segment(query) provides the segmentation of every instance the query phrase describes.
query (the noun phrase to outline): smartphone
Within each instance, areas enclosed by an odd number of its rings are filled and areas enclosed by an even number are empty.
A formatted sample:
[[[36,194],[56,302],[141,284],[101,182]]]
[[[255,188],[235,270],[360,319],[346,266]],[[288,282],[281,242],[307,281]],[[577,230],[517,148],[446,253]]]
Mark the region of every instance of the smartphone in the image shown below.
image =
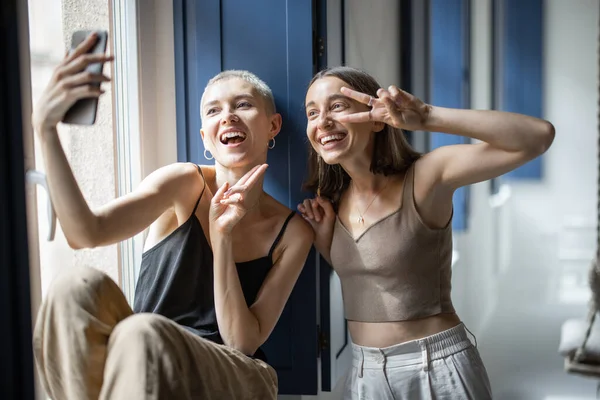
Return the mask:
[[[78,100],[66,113],[63,118],[62,122],[69,124],[88,125],[93,125],[96,119],[98,104],[98,98],[88,98]],[[108,37],[108,32],[103,30],[81,30],[73,33],[71,43],[71,47],[70,52],[74,51],[91,33],[96,32],[98,38],[96,44],[88,50],[88,54],[97,54],[106,52]],[[97,74],[101,74],[103,69],[104,63],[95,63],[87,66],[85,70]],[[100,82],[94,85],[100,86]]]

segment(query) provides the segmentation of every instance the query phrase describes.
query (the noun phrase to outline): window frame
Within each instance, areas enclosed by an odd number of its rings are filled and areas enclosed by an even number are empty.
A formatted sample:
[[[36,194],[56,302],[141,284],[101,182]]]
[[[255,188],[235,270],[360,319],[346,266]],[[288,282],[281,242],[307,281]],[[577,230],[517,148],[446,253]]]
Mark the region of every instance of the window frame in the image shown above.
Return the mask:
[[[115,56],[113,114],[115,131],[116,195],[121,196],[133,191],[148,174],[163,166],[177,161],[177,131],[175,97],[175,59],[173,2],[149,1],[142,3],[138,0],[110,0],[112,41]],[[142,258],[147,230],[119,244],[121,287],[129,303],[133,305],[135,289]]]
[[[140,111],[140,104],[132,99],[139,98],[138,40],[137,27],[138,22],[136,16],[137,0],[116,1],[112,0],[109,6],[112,47],[115,58],[113,72],[113,122],[115,141],[115,149],[116,197],[122,196],[134,190],[141,181]],[[143,245],[143,234],[139,234],[118,244],[118,251],[120,279],[120,285],[129,303],[133,305],[135,285],[137,275],[136,266],[141,258],[141,249]]]

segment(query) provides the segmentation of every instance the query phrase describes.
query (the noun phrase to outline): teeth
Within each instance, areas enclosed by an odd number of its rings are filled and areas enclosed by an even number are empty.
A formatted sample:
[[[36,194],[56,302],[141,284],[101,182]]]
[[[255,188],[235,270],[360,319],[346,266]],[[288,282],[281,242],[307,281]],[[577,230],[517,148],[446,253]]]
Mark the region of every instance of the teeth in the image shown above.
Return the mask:
[[[221,135],[221,141],[224,141],[228,139],[239,137],[243,139],[244,138],[246,138],[246,134],[242,132],[228,132]]]
[[[333,135],[326,136],[320,139],[320,143],[323,145],[324,145],[329,142],[335,140],[340,140],[344,138],[344,135],[342,134],[331,134]]]

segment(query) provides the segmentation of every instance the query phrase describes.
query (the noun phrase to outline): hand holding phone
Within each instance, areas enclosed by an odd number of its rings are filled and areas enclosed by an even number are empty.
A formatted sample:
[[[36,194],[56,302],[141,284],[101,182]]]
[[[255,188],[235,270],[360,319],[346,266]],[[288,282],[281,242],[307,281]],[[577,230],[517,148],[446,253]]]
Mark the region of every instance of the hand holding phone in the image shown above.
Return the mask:
[[[83,30],[74,32],[72,36],[71,48],[69,52],[71,56],[78,51],[81,52],[82,43],[89,38],[91,34],[95,34],[96,40],[94,44],[86,48],[82,54],[78,54],[76,58],[72,61],[74,70],[86,66],[82,70],[90,74],[88,76],[101,76],[104,64],[100,57],[105,55],[107,45],[108,33],[102,30],[96,31],[89,31]],[[68,110],[63,117],[62,122],[71,124],[90,125],[94,124],[97,116],[98,100],[98,96],[79,98]],[[89,81],[86,83],[93,88],[100,89],[101,81]],[[77,66],[77,60],[78,56],[81,60]],[[95,61],[101,60],[97,62],[86,63],[86,61]],[[83,73],[82,78],[87,76]]]
[[[73,50],[69,52],[55,69],[49,82],[38,98],[32,116],[32,123],[36,133],[40,135],[40,140],[47,134],[53,134],[56,130],[56,126],[62,121],[70,123],[91,124],[95,122],[98,98],[103,92],[99,85],[104,82],[109,82],[110,78],[101,73],[103,64],[112,61],[115,57],[104,54],[103,50],[106,46],[107,33],[105,32],[86,36],[85,32],[74,37],[76,44],[82,37],[86,39]],[[83,102],[75,106],[81,99]],[[87,101],[83,99],[90,99],[93,101]]]

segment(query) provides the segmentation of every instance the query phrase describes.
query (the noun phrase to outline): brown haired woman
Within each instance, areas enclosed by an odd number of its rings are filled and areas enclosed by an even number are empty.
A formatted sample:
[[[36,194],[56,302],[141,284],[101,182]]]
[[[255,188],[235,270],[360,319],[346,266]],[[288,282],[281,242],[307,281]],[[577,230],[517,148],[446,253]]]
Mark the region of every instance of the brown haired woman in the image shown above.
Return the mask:
[[[315,245],[339,275],[342,285],[345,313],[353,343],[353,367],[344,384],[344,398],[411,399],[490,399],[491,391],[486,371],[477,350],[471,343],[451,301],[451,279],[453,192],[460,187],[493,178],[508,172],[545,152],[554,140],[554,128],[549,122],[528,116],[502,112],[449,109],[429,105],[394,86],[384,89],[367,73],[348,67],[337,67],[319,72],[311,82],[306,95],[307,135],[311,145],[307,188],[317,192],[317,198],[305,200],[298,208],[316,231]],[[445,132],[479,140],[479,143],[445,146],[423,155],[413,151],[400,129]]]

